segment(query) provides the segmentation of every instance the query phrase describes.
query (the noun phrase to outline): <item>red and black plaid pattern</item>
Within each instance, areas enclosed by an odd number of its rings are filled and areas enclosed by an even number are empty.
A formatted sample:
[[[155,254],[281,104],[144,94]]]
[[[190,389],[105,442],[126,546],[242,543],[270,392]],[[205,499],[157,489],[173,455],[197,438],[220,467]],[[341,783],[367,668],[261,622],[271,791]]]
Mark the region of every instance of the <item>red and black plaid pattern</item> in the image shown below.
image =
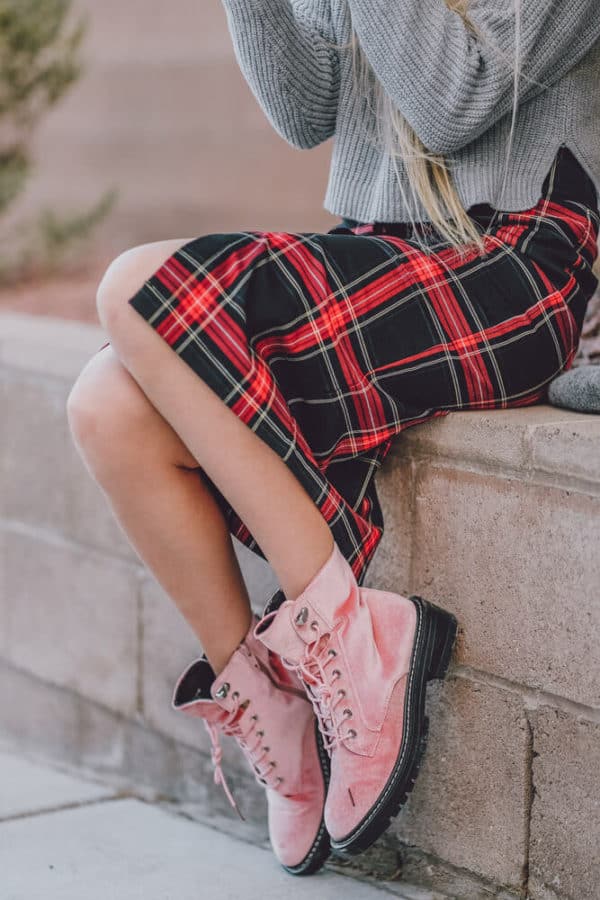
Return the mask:
[[[258,231],[207,234],[193,239],[172,254],[128,301],[244,422],[282,457],[317,505],[361,584],[384,526],[373,477],[401,430],[456,410],[485,410],[524,406],[544,401],[550,379],[571,366],[578,344],[586,306],[598,282],[590,269],[596,256],[599,219],[594,186],[567,147],[562,147],[547,175],[539,204],[525,211],[497,213],[482,255],[477,249],[464,258],[432,232],[426,251],[405,235],[403,223],[342,223],[325,234]],[[249,531],[213,485],[233,534],[255,552],[264,555]],[[490,207],[482,205],[469,211],[483,225],[488,223]]]

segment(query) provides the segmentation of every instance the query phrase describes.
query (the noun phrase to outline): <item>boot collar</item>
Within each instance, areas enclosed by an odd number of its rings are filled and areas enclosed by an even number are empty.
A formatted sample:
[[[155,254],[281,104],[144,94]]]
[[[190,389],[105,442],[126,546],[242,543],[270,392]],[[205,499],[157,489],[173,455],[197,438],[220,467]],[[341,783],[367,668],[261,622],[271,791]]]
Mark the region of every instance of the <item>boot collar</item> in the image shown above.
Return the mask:
[[[215,674],[206,657],[202,656],[191,663],[180,676],[175,686],[171,702],[171,707],[176,710],[180,710],[189,716],[202,718],[209,722],[214,723],[224,719],[224,711],[215,701],[211,693],[215,680]]]
[[[320,635],[333,630],[335,624],[340,622],[360,600],[358,586],[351,568],[335,542],[331,555],[301,594],[294,600],[286,600],[274,610],[267,609],[254,630],[254,635],[271,650],[290,662],[298,662],[307,644],[313,641]]]
[[[215,679],[215,674],[206,657],[202,656],[187,666],[178,679],[173,692],[172,705],[174,709],[180,709],[198,700],[211,701],[210,689]]]

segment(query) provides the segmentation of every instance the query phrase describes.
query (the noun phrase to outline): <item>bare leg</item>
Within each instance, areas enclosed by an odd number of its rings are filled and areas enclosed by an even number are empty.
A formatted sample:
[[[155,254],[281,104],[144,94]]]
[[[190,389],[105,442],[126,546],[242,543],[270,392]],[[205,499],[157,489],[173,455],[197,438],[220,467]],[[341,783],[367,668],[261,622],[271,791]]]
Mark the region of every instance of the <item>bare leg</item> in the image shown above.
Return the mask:
[[[292,599],[300,594],[329,557],[333,548],[333,536],[327,523],[308,494],[277,453],[249,429],[221,399],[127,302],[142,284],[183,241],[144,245],[121,255],[108,269],[98,291],[98,311],[116,354],[154,406],[169,423],[193,456],[208,474],[250,530],[270,562],[287,597]]]
[[[150,403],[109,346],[93,357],[82,371],[69,396],[67,408],[72,435],[88,469],[107,497],[116,517],[136,550],[195,631],[215,671],[220,672],[250,626],[251,612],[247,592],[224,518],[212,494],[202,479],[197,463],[171,427]]]

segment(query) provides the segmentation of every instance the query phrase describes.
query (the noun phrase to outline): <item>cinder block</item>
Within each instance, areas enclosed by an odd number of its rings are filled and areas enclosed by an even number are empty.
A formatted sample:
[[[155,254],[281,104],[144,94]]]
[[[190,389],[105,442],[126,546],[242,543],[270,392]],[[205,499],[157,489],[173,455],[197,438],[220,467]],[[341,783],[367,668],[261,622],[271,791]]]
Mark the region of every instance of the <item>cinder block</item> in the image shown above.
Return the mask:
[[[72,692],[51,685],[0,661],[0,732],[3,748],[20,751],[40,759],[54,759],[61,765],[76,766],[108,778],[112,787],[141,789],[147,796],[177,799],[189,805],[196,812],[201,811],[207,819],[222,816],[224,822],[236,824],[238,820],[221,788],[213,783],[210,759],[190,748]],[[231,772],[228,780],[239,802],[246,820],[243,824],[244,838],[251,841],[265,840],[266,806],[264,790],[248,771]],[[20,705],[14,703],[14,696],[20,697]]]
[[[66,524],[66,503],[65,486],[68,480],[68,467],[65,455],[66,442],[65,393],[60,383],[29,378],[16,373],[10,377],[5,376],[6,390],[3,397],[2,416],[3,426],[2,430],[3,458],[1,491],[2,499],[1,516],[64,533]]]
[[[67,419],[66,406],[70,383],[16,372],[3,374],[5,389],[2,397],[3,447],[0,475],[1,513],[3,517],[67,536],[77,542],[102,549],[135,562],[138,558],[113,513],[106,497],[87,469],[72,439]]]
[[[594,450],[600,437],[600,419],[570,410],[559,409],[546,404],[540,404],[532,407],[485,412],[477,411],[458,411],[407,430],[400,436],[392,454],[395,459],[406,455],[427,456],[455,461],[461,469],[473,465],[504,471],[508,474],[517,472],[525,481],[536,471],[557,475],[559,482],[566,477],[575,477],[594,482],[600,481],[598,455]]]
[[[600,684],[594,667],[582,661],[595,658],[600,630],[599,586],[600,582],[600,499],[582,493],[487,476],[424,463],[418,468],[412,589],[456,613],[463,633],[458,661],[505,678],[590,705],[600,705]]]
[[[600,725],[551,708],[541,708],[533,714],[534,744],[533,780],[535,791],[531,820],[530,893],[533,900],[546,900],[550,897],[567,897],[571,900],[591,900],[599,895],[600,877],[600,783],[598,777],[600,766]]]
[[[395,822],[394,831],[403,841],[421,848],[454,865],[483,876],[508,887],[518,887],[521,883],[526,855],[526,799],[528,787],[527,759],[529,740],[529,730],[520,699],[513,694],[460,678],[447,680],[442,686],[430,685],[428,697],[430,728],[428,746],[419,777],[406,805]]]
[[[533,466],[537,469],[583,480],[598,483],[600,492],[600,416],[586,415],[553,424],[542,424],[530,429],[531,454]]]
[[[203,650],[193,631],[170,598],[153,577],[149,576],[144,579],[142,586],[142,638],[141,693],[143,716],[149,726],[191,746],[209,751],[210,742],[206,731],[200,720],[191,720],[182,713],[171,709],[170,702],[176,680],[185,667],[196,658],[202,656]]]
[[[404,459],[396,455],[376,474],[376,484],[384,521],[384,533],[380,544],[373,558],[364,582],[364,586],[406,594],[409,588],[411,555],[413,538],[412,519],[414,476],[414,465],[410,459]]]
[[[5,531],[0,521],[0,659],[6,650],[9,618],[9,609],[7,601],[7,556],[6,535]]]
[[[70,688],[87,697],[127,715],[135,714],[137,687],[137,568],[58,541],[50,542],[31,535],[6,531],[4,560],[6,627],[2,650],[5,659],[17,666],[55,684]]]
[[[42,758],[57,759],[62,765],[84,767],[98,772],[121,771],[124,760],[124,747],[123,730],[128,722],[126,718],[74,692],[51,684],[0,659],[0,731],[2,746]],[[19,705],[14,702],[15,696],[19,696]]]
[[[39,376],[42,382],[51,379],[68,383],[83,366],[87,359],[106,341],[106,334],[100,326],[57,317],[2,311],[0,315],[0,362],[14,372],[29,373],[31,377]]]
[[[531,420],[531,410],[516,409],[512,410],[495,410],[491,413],[467,411],[457,412],[405,430],[399,440],[396,454],[441,455],[448,459],[454,459],[463,463],[469,461],[512,468],[524,466],[527,458],[526,427]],[[547,421],[547,414],[536,408],[532,418]]]

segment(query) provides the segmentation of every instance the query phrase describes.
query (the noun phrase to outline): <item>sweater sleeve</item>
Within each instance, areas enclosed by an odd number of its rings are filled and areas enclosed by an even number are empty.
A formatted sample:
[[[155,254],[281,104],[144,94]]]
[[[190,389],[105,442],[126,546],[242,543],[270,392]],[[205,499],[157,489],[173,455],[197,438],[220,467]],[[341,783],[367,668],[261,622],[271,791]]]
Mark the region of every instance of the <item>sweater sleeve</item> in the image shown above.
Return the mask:
[[[514,90],[515,18],[512,0],[472,0],[468,15],[485,39],[475,36],[458,13],[450,9],[443,0],[348,0],[354,29],[375,74],[392,101],[404,116],[428,149],[437,153],[454,152],[474,140],[512,109]],[[559,79],[588,52],[600,38],[600,18],[597,0],[523,0],[521,16],[522,63],[518,103],[528,100]]]
[[[223,0],[237,61],[244,76],[263,111],[278,134],[294,147],[301,149],[311,148],[325,141],[335,132],[339,87],[339,60],[337,51],[327,43],[334,40],[326,34],[331,0],[272,0]]]

